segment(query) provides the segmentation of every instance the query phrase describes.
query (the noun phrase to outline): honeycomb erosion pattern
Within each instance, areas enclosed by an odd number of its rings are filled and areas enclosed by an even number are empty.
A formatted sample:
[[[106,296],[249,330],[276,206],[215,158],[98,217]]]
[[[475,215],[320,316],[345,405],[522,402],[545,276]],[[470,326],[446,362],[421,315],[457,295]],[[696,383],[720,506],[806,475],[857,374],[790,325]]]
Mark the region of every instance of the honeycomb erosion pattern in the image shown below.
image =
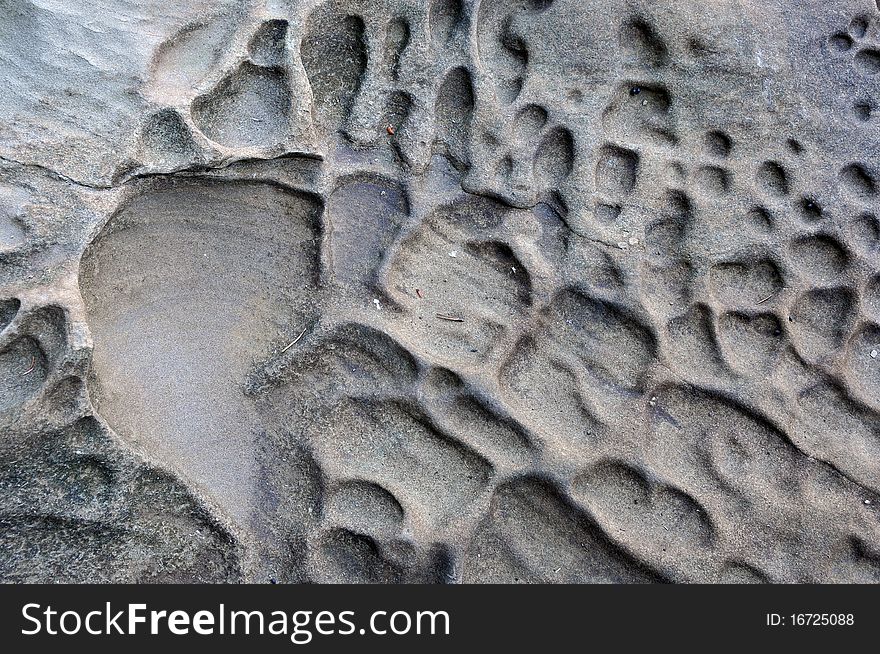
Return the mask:
[[[0,65],[17,76],[1,109],[0,161],[0,577],[3,581],[556,582],[861,582],[880,581],[880,179],[877,107],[880,91],[880,11],[873,0],[832,2],[496,0],[328,0],[324,2],[186,2],[176,9],[120,2],[116,12],[96,12],[88,2],[61,12],[34,0],[1,17]]]

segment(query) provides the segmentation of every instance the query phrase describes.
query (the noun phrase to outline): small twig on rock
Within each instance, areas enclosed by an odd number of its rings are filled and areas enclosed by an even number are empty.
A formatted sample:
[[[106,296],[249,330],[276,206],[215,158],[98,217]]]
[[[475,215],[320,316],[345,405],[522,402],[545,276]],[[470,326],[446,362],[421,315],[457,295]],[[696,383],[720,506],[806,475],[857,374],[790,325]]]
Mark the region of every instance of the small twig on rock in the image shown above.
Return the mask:
[[[298,342],[302,337],[304,335],[307,328],[304,328],[300,334],[290,343],[281,350],[281,354],[285,352]]]
[[[21,374],[21,376],[26,376],[30,374],[35,370],[36,364],[36,358],[32,356],[32,360],[30,368],[26,371]]]

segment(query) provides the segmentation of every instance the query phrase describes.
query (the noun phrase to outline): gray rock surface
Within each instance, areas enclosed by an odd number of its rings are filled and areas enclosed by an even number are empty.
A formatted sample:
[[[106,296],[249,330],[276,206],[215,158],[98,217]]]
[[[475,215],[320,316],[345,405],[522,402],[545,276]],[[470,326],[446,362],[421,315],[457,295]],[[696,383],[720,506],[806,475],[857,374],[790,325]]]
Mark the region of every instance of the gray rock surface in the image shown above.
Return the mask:
[[[387,0],[267,1],[0,0],[0,451],[0,580],[9,581],[626,582],[866,582],[880,579],[880,243],[877,184],[880,10],[873,0],[802,2],[739,0]]]

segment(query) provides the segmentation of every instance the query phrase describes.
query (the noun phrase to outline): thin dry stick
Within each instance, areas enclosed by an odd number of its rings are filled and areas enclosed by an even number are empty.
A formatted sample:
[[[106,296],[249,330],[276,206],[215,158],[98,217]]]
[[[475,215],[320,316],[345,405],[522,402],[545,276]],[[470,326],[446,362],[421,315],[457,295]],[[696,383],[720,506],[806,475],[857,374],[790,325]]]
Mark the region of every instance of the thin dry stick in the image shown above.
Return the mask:
[[[281,350],[281,354],[285,352],[298,342],[302,337],[304,335],[307,328],[304,328],[300,334],[290,343]]]
[[[32,357],[32,360],[30,368],[26,371],[21,374],[21,376],[26,376],[32,373],[35,369],[36,365],[36,361],[35,357]]]
[[[442,314],[436,314],[436,318],[444,320],[454,322],[464,322],[463,318]]]

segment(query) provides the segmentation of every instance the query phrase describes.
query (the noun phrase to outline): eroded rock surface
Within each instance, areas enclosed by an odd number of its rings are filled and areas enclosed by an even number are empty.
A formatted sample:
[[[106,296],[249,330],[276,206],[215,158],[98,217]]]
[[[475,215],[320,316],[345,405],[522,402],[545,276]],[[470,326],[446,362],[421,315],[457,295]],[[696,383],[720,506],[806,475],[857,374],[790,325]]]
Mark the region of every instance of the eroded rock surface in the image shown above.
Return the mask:
[[[871,0],[825,2],[542,0],[316,0],[288,2],[76,3],[28,0],[0,15],[0,71],[10,82],[0,102],[0,572],[2,581],[565,582],[871,582],[880,580],[880,237],[878,185],[880,8]]]

